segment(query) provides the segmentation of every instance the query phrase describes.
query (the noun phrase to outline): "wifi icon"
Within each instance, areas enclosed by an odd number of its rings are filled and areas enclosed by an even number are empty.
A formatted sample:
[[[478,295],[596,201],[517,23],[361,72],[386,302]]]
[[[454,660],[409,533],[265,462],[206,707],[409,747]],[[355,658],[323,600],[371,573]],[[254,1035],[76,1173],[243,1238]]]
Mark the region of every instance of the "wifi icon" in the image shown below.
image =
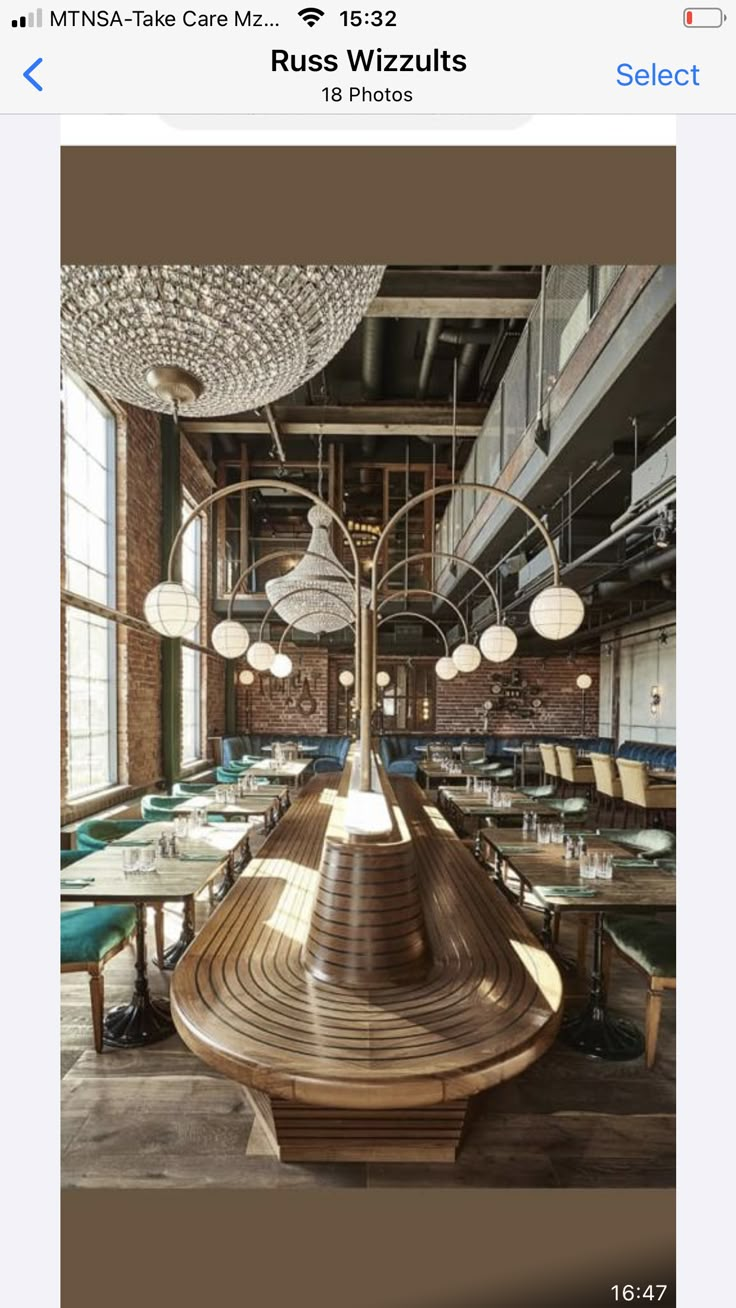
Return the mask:
[[[309,7],[300,11],[298,16],[311,27],[315,26],[320,20],[324,16],[324,12],[315,7]]]

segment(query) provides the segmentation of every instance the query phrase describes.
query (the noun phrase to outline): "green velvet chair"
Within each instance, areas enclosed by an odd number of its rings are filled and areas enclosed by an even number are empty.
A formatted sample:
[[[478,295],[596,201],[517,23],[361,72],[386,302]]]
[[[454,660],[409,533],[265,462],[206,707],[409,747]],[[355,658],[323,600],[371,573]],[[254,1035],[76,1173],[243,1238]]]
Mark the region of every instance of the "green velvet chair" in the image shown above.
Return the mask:
[[[541,785],[519,788],[520,792],[532,800],[542,800],[555,797],[557,792],[554,784],[544,784]]]
[[[663,828],[622,829],[601,829],[601,836],[619,843],[636,854],[641,853],[644,858],[658,861],[663,858],[674,858],[676,849],[676,837],[674,832]]]
[[[111,842],[120,839],[142,826],[142,819],[91,819],[81,823],[77,829],[76,838],[77,849],[88,853],[103,849]]]
[[[229,768],[217,767],[216,774],[217,783],[221,785],[229,785],[236,784],[243,776],[247,775],[248,769],[244,769],[239,772],[232,772]],[[267,786],[269,782],[267,777],[259,777],[257,776],[252,779],[259,785]]]
[[[84,850],[60,850],[60,865],[61,871],[88,856],[88,851]]]
[[[156,822],[167,821],[175,810],[182,804],[182,796],[147,795],[141,798],[141,812],[145,822]],[[208,824],[219,824],[225,822],[226,818],[222,815],[208,815]]]
[[[95,1050],[102,1053],[103,1043],[104,981],[103,970],[107,962],[122,950],[135,932],[136,912],[134,906],[120,905],[107,905],[71,910],[60,914],[61,973],[86,971],[89,977]]]
[[[585,821],[589,808],[589,801],[583,797],[574,796],[563,799],[551,798],[547,800],[547,807],[567,821],[572,821],[573,825],[578,825]]]
[[[91,819],[81,823],[77,830],[76,836],[78,851],[87,854],[102,850],[110,843],[143,828],[145,824],[142,819]],[[156,953],[158,966],[163,968],[164,944],[164,909],[162,903],[158,902],[153,905],[155,924]]]
[[[207,793],[212,791],[214,787],[214,783],[201,783],[175,782],[172,788],[172,796],[181,798],[180,799]]]
[[[609,913],[604,916],[603,961],[604,988],[608,989],[612,959],[614,951],[645,976],[648,981],[645,1024],[645,1063],[648,1070],[654,1066],[664,990],[676,989],[676,929],[674,914],[666,914],[666,920],[653,916],[627,913]]]

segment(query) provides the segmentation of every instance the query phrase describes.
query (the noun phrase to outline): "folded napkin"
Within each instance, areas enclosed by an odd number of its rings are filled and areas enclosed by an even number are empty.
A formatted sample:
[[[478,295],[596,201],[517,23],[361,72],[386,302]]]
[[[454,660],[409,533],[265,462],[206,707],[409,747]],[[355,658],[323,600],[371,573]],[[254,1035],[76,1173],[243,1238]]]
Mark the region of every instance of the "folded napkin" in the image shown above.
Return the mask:
[[[155,843],[152,839],[144,840],[131,840],[120,838],[111,842],[110,843],[116,847],[144,847],[148,848]]]
[[[594,896],[598,893],[596,889],[588,887],[568,886],[540,886],[535,888],[536,892],[545,895],[556,897],[590,897]]]
[[[88,886],[94,883],[95,877],[89,877],[87,878],[62,878],[60,883],[62,887],[69,888],[79,888]]]
[[[613,866],[621,868],[635,868],[641,870],[650,868],[654,865],[648,861],[637,859],[613,858]]]

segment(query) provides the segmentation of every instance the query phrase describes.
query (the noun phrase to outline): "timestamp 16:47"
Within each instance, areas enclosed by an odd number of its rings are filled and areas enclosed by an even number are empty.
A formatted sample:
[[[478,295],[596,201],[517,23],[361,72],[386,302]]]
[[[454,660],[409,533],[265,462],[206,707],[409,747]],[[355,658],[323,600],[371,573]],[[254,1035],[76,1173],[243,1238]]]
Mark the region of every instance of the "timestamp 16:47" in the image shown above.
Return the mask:
[[[630,1284],[614,1284],[611,1289],[615,1302],[623,1302],[630,1303],[643,1301],[654,1302],[661,1302],[668,1288],[667,1284],[649,1284],[641,1286]]]

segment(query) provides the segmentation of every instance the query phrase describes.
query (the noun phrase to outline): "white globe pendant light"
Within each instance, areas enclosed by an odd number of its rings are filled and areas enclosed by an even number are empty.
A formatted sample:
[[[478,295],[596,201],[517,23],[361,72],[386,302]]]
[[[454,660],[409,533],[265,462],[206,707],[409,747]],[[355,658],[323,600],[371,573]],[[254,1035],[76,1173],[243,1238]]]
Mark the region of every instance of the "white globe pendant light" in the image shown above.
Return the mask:
[[[513,656],[518,646],[518,640],[514,631],[506,625],[495,624],[485,629],[480,638],[480,649],[483,656],[490,662],[497,663],[505,662]]]
[[[250,646],[247,653],[247,661],[254,670],[258,672],[267,672],[271,667],[273,661],[276,655],[275,649],[267,642],[257,641]]]
[[[231,620],[226,620],[217,624],[213,629],[211,635],[212,645],[219,654],[228,659],[235,659],[241,657],[246,651],[250,643],[250,638],[248,633],[241,623]]]
[[[175,638],[192,635],[200,619],[200,603],[195,593],[180,583],[166,580],[153,588],[148,594],[144,602],[144,614],[150,626],[161,635]]]
[[[577,677],[576,684],[578,688],[584,691],[590,689],[592,685],[592,677],[588,674],[582,674]]]
[[[280,653],[275,655],[270,667],[271,675],[282,680],[287,677],[292,673],[293,665],[291,658],[283,653]]]
[[[381,671],[377,673],[376,680],[377,685],[382,689],[387,688],[391,683],[391,677],[386,671]]]
[[[540,592],[532,602],[529,615],[531,624],[540,635],[551,640],[562,640],[576,632],[583,621],[585,612],[583,601],[576,591],[565,586],[552,585]]]
[[[255,681],[255,673],[249,669],[244,669],[239,674],[239,682],[244,686],[248,687],[253,685]]]
[[[342,686],[348,689],[354,685],[354,674],[346,669],[339,674],[339,681]]]
[[[468,674],[477,670],[481,663],[481,653],[477,647],[468,643],[463,643],[454,650],[452,656],[452,661],[459,672]]]
[[[438,678],[444,681],[450,681],[458,676],[458,669],[451,657],[442,657],[437,662],[435,666],[435,671]]]

